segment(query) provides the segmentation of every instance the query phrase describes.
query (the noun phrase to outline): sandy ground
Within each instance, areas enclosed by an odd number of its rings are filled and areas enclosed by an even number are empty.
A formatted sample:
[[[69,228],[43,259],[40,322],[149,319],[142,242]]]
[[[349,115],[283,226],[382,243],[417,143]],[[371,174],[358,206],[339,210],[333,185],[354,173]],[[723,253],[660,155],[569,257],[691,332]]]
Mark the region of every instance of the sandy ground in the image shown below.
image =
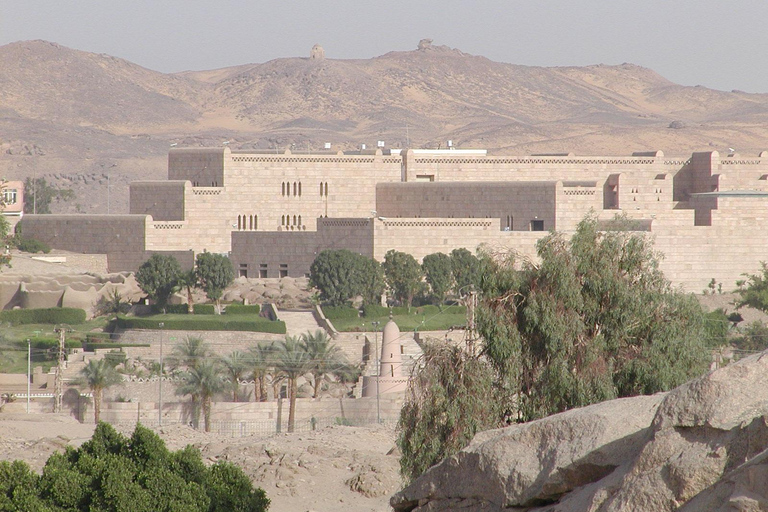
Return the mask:
[[[264,437],[222,438],[216,435],[199,432],[184,426],[170,426],[157,430],[170,449],[175,450],[191,444],[199,448],[205,461],[227,460],[241,466],[256,485],[263,488],[272,502],[270,512],[368,512],[389,511],[388,498],[401,486],[398,471],[398,455],[394,447],[395,432],[388,426],[362,427],[335,426],[310,433],[276,435]],[[63,450],[67,445],[79,446],[91,436],[94,426],[80,423],[64,415],[42,414],[33,415],[0,413],[0,460],[23,459],[39,472],[52,452]]]

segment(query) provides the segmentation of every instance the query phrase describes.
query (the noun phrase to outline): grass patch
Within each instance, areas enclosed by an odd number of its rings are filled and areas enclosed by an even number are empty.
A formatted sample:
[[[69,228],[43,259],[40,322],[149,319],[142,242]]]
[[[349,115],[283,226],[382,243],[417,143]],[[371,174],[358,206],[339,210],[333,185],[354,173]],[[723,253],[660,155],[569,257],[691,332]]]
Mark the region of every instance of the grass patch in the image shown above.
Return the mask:
[[[466,323],[466,309],[462,306],[444,306],[441,313],[435,306],[434,311],[430,309],[425,311],[412,307],[412,313],[394,314],[393,319],[401,331],[434,331],[447,330],[452,327],[463,327]],[[379,322],[378,329],[382,330],[385,324],[390,320],[388,314],[380,316],[369,316],[358,318],[343,318],[331,321],[338,331],[354,332],[373,331],[372,321]]]

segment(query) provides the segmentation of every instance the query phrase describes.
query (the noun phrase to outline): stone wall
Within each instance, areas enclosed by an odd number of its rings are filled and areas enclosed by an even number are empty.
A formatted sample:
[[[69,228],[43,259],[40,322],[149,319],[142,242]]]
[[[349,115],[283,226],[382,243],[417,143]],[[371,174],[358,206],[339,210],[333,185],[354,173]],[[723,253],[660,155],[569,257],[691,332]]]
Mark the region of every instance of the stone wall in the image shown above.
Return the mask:
[[[145,182],[131,182],[130,188],[129,212],[132,214],[151,215],[154,221],[185,221],[185,201],[186,187],[191,185],[186,181],[147,181]]]
[[[376,194],[376,211],[378,216],[390,218],[404,217],[411,218],[491,218],[500,220],[495,229],[517,231],[532,231],[532,219],[541,220],[541,227],[544,231],[557,228],[555,218],[557,182],[441,182],[437,183],[411,182],[378,184]]]

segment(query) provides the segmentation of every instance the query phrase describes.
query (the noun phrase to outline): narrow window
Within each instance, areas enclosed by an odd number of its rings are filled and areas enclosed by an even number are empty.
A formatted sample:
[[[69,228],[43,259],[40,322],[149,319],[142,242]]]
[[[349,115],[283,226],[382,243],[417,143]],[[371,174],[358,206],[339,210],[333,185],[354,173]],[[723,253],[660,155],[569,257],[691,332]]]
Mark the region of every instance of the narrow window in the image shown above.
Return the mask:
[[[258,230],[258,216],[256,215],[254,215],[254,230]]]
[[[284,214],[281,218],[281,225],[285,225],[285,217]]]
[[[328,184],[329,183],[325,182],[324,193],[327,198],[328,195]]]
[[[237,228],[239,230],[241,230],[241,217],[242,216],[238,215]]]
[[[280,185],[282,185],[282,195],[285,196],[285,182],[284,182]]]
[[[297,184],[295,181],[293,184],[293,196],[296,196],[297,194]]]
[[[302,185],[300,181],[298,184],[298,193],[299,197],[301,197],[302,191]]]
[[[249,216],[249,229],[252,230],[253,230],[253,215]]]
[[[297,223],[297,217],[295,214],[293,217],[293,225],[296,225]]]
[[[321,181],[320,186],[320,195],[322,198],[323,194],[323,184]]]
[[[298,225],[302,225],[302,219],[300,214],[298,217]]]

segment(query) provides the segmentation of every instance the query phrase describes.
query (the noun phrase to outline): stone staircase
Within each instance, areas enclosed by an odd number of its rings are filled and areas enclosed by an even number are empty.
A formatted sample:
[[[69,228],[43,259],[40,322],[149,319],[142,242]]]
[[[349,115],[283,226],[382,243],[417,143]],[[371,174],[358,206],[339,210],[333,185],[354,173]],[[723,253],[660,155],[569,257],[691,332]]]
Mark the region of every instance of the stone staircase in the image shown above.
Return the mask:
[[[279,319],[286,323],[286,334],[290,336],[299,336],[308,332],[313,332],[323,329],[317,322],[313,313],[311,310],[278,310],[278,315]]]

